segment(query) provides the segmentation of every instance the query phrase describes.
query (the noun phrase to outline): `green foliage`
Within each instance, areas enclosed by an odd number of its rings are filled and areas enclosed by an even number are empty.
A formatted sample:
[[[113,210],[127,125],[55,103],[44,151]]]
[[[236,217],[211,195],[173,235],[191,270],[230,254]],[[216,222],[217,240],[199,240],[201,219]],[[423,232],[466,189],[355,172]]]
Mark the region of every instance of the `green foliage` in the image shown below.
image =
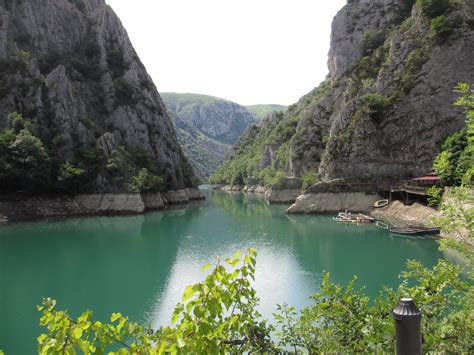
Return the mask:
[[[437,186],[431,186],[426,190],[426,194],[428,199],[428,205],[431,206],[437,206],[440,204],[442,197],[443,189]]]
[[[28,51],[20,50],[16,53],[13,63],[13,69],[17,71],[21,71],[25,70],[28,64],[31,55]]]
[[[471,183],[469,186],[450,187],[444,197],[440,207],[441,217],[436,218],[435,222],[442,230],[453,238],[442,240],[442,245],[444,249],[456,249],[467,257],[467,260],[474,261],[474,251],[472,247],[466,243],[472,242],[474,235],[474,197]]]
[[[301,316],[297,318],[294,310],[285,306],[281,307],[276,319],[286,332],[282,345],[310,353],[352,353],[356,352],[387,353],[394,351],[394,323],[391,313],[400,298],[409,295],[423,312],[422,329],[425,340],[423,351],[447,352],[451,347],[457,353],[469,352],[473,345],[474,325],[469,316],[465,318],[472,306],[471,298],[473,287],[461,281],[459,268],[442,260],[432,269],[424,268],[419,262],[411,261],[408,264],[408,271],[401,273],[402,282],[397,290],[386,289],[372,301],[363,293],[363,289],[355,289],[355,277],[346,287],[330,282],[328,273],[324,274],[319,293],[312,295],[315,304],[301,311]]]
[[[436,17],[431,20],[431,30],[433,34],[439,41],[443,41],[446,40],[449,35],[453,32],[456,27],[456,24],[452,21],[448,19],[445,15],[441,15]]]
[[[128,69],[129,68],[129,64],[125,62],[122,49],[118,48],[119,49],[110,49],[107,53],[107,61],[109,68],[112,72],[113,77],[114,79],[123,77],[123,76]]]
[[[399,28],[400,32],[403,33],[407,32],[412,26],[413,24],[413,20],[411,16],[409,16],[402,22]]]
[[[417,0],[416,4],[428,17],[433,18],[437,16],[439,16],[447,12],[447,10],[451,8],[452,4],[452,0]]]
[[[419,73],[422,67],[428,60],[430,56],[428,50],[423,47],[422,48],[418,48],[413,51],[409,53],[404,71],[400,79],[400,88],[403,93],[407,93],[414,87],[414,83],[415,75]]]
[[[169,188],[169,182],[163,169],[163,165],[147,151],[143,147],[137,146],[125,147],[121,146],[113,151],[106,164],[106,170],[109,176],[114,180],[116,184],[125,188],[130,188],[135,192],[155,192],[165,190]]]
[[[58,177],[58,184],[59,188],[64,190],[68,192],[75,193],[79,192],[83,188],[86,183],[86,173],[85,169],[79,168],[74,166],[67,162],[61,166],[60,171]]]
[[[449,188],[446,193],[440,206],[441,217],[436,219],[437,225],[452,237],[441,242],[444,249],[453,248],[465,255],[472,265],[474,261],[474,251],[471,246],[466,246],[466,242],[471,243],[474,236],[474,197],[473,193],[474,159],[474,92],[469,84],[459,83],[454,90],[460,94],[454,104],[463,108],[466,115],[466,129],[459,132],[447,138],[441,147],[442,151],[435,160],[434,166],[436,170],[444,179],[462,185]]]
[[[38,308],[42,315],[40,324],[47,328],[47,332],[37,337],[39,354],[74,353],[79,350],[86,354],[95,353],[123,354],[136,353],[144,354],[183,353],[260,353],[274,350],[270,335],[272,328],[260,319],[260,315],[255,309],[258,302],[255,291],[251,286],[251,281],[254,277],[256,261],[256,251],[250,248],[241,260],[239,252],[224,261],[230,266],[224,267],[219,261],[203,282],[188,286],[184,291],[182,301],[176,305],[172,317],[172,325],[154,330],[130,321],[119,313],[113,313],[110,319],[111,323],[103,323],[92,319],[92,312],[86,311],[76,319],[72,319],[67,312],[55,310],[56,302],[46,298]],[[212,265],[208,264],[204,267],[205,271]]]
[[[317,173],[314,171],[307,171],[302,177],[302,187],[303,191],[305,191],[311,186],[315,184],[318,180]]]
[[[248,106],[245,106],[250,113],[259,120],[262,120],[267,117],[270,113],[275,112],[284,112],[287,110],[287,106],[279,105],[252,105]]]
[[[7,120],[10,128],[17,134],[22,130],[25,129],[30,130],[31,128],[31,124],[24,119],[22,115],[16,112],[11,112],[8,116]]]
[[[262,181],[264,186],[280,186],[283,181],[285,177],[285,173],[283,171],[277,170],[270,166],[268,166],[259,172],[258,177],[260,181]]]
[[[115,93],[116,98],[116,102],[118,106],[130,106],[135,105],[136,101],[134,97],[134,89],[124,78],[120,77],[114,80],[113,82]]]
[[[137,193],[154,192],[158,192],[164,190],[165,186],[165,180],[163,177],[150,174],[146,168],[142,168],[139,172],[137,176],[133,176],[131,182],[132,191]]]
[[[474,93],[469,84],[459,84],[456,88],[456,92],[460,93],[460,97],[456,100],[455,105],[463,107],[466,115],[466,128],[446,138],[441,147],[441,151],[435,160],[433,166],[435,171],[449,184],[459,185],[464,181],[471,184],[472,172],[474,164]]]
[[[455,87],[455,91],[460,95],[453,105],[458,106],[463,108],[466,115],[466,131],[468,144],[467,149],[470,154],[474,154],[474,88],[470,85],[466,83],[460,83]]]
[[[364,33],[362,45],[363,47],[363,54],[364,56],[369,55],[374,52],[374,50],[383,45],[383,44],[385,40],[385,33],[382,31],[368,31]]]
[[[1,190],[9,192],[21,189],[31,191],[35,191],[49,182],[50,163],[50,159],[42,142],[30,131],[31,127],[23,118],[20,114],[14,112],[9,115],[9,128],[0,133],[0,172]]]
[[[369,93],[369,94],[362,95],[361,100],[364,106],[369,114],[375,114],[383,112],[390,104],[390,102],[388,98],[384,96],[377,93]]]

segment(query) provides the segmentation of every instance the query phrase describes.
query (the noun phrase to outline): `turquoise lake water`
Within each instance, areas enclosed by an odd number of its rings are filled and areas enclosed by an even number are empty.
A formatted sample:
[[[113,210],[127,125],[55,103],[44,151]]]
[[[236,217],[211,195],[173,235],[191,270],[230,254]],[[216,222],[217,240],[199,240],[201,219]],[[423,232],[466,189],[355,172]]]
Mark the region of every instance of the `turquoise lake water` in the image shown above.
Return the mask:
[[[36,352],[36,337],[42,332],[38,324],[40,315],[35,309],[44,296],[58,300],[58,309],[68,309],[73,316],[90,308],[97,319],[107,320],[112,312],[121,312],[131,319],[156,326],[167,323],[174,306],[179,300],[186,285],[203,279],[202,265],[215,261],[218,256],[226,257],[252,246],[258,250],[255,288],[261,300],[260,311],[265,316],[270,318],[277,304],[285,302],[300,308],[310,304],[309,295],[317,291],[323,271],[329,271],[333,281],[345,283],[358,274],[360,285],[366,285],[366,292],[373,296],[385,285],[394,286],[398,284],[398,274],[404,267],[407,259],[417,259],[430,266],[443,256],[437,249],[437,244],[433,239],[392,236],[387,231],[372,225],[347,225],[335,223],[330,216],[289,216],[284,214],[285,205],[269,205],[258,195],[230,194],[218,191],[203,190],[208,199],[188,207],[134,216],[74,218],[0,226],[0,348],[8,354],[30,354]]]

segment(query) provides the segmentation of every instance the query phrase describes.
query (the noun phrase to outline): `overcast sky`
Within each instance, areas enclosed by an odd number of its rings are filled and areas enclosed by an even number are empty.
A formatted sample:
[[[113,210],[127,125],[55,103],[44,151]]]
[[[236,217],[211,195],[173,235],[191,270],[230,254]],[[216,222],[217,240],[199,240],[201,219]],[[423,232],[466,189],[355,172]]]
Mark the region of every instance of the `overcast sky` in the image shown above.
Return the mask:
[[[205,94],[220,97],[242,104],[292,104],[322,81],[328,72],[327,65],[327,55],[329,47],[331,21],[338,10],[345,4],[347,0],[318,1],[314,0],[105,0],[116,12],[127,30],[133,44],[160,92],[187,92]]]

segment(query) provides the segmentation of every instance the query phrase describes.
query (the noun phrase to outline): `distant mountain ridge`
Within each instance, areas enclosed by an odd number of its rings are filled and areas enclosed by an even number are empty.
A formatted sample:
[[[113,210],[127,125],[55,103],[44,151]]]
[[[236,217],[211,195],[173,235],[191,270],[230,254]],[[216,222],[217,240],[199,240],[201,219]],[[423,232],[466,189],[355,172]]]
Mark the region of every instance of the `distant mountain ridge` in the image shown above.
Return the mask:
[[[160,94],[172,118],[179,141],[197,174],[204,180],[223,163],[232,145],[236,143],[243,132],[249,127],[261,121],[265,112],[273,112],[273,107],[277,110],[287,109],[283,105],[251,105],[251,111],[247,108],[231,101],[206,95],[187,93],[165,93]]]

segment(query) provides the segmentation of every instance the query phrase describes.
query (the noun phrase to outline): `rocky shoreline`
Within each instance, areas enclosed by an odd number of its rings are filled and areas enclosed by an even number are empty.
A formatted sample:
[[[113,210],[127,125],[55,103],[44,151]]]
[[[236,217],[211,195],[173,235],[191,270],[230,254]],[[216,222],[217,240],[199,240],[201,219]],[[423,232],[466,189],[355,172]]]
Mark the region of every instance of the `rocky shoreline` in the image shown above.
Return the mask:
[[[411,225],[428,228],[434,227],[433,219],[439,217],[439,213],[436,209],[417,203],[410,205],[405,205],[401,202],[396,200],[384,207],[375,209],[373,206],[374,202],[383,198],[375,189],[365,188],[362,186],[345,186],[342,188],[331,185],[319,184],[310,188],[310,191],[302,194],[301,189],[277,189],[270,187],[264,187],[260,185],[247,185],[243,186],[235,185],[225,185],[210,185],[211,189],[220,190],[230,192],[257,193],[265,195],[265,199],[270,203],[290,203],[291,205],[284,211],[289,214],[316,214],[335,213],[345,210],[366,213],[377,219],[385,222],[394,227],[402,227],[407,225]]]
[[[371,210],[375,201],[381,199],[381,196],[376,193],[358,192],[321,192],[319,193],[312,193],[304,194],[298,197],[293,205],[290,206],[285,212],[289,214],[309,214],[332,213],[336,213],[340,211],[348,210],[352,212],[367,212]]]
[[[301,195],[301,188],[292,188],[292,189],[272,187],[267,187],[259,185],[243,185],[245,186],[237,185],[210,185],[210,188],[216,190],[220,190],[228,192],[256,193],[265,195],[265,200],[270,203],[275,204],[293,203],[296,201],[297,197]]]
[[[399,201],[394,201],[389,204],[381,208],[373,209],[370,214],[378,220],[381,220],[395,227],[403,227],[409,224],[415,226],[425,228],[430,228],[435,227],[433,220],[436,218],[440,217],[440,213],[436,209],[416,203],[409,205],[405,205]]]
[[[124,194],[92,194],[72,196],[50,197],[52,196],[29,196],[13,195],[0,197],[0,224],[26,220],[32,220],[44,218],[78,216],[84,215],[133,214],[139,214],[147,211],[164,209],[169,206],[176,205],[185,204],[191,201],[206,199],[198,189],[190,189],[173,190],[160,193],[142,194],[122,193]]]

